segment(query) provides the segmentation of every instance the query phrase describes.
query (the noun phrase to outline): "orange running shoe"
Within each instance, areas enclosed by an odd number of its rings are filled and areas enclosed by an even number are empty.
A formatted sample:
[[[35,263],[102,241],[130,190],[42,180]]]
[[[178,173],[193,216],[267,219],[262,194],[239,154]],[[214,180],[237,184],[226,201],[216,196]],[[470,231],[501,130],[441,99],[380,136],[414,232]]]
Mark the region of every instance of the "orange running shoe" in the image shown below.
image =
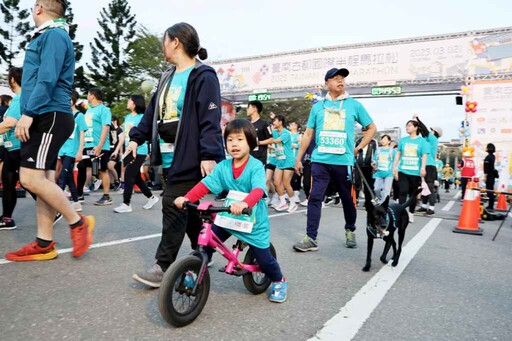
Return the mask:
[[[55,247],[55,243],[53,240],[47,248],[43,248],[38,245],[36,241],[35,241],[22,247],[21,249],[5,254],[5,259],[12,261],[31,261],[50,260],[58,257],[58,253]]]
[[[86,253],[93,241],[93,231],[95,227],[95,220],[93,216],[84,216],[80,214],[83,221],[83,223],[81,226],[71,229],[71,237],[73,249],[72,254],[73,257],[79,257]]]

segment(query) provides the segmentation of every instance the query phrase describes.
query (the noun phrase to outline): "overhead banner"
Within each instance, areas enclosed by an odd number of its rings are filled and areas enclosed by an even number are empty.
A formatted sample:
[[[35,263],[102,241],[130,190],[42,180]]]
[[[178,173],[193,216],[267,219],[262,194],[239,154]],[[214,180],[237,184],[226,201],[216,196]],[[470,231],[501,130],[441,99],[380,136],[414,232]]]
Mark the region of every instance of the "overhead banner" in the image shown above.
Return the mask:
[[[475,147],[475,156],[480,165],[487,154],[485,150],[488,143],[493,143],[496,147],[496,168],[499,172],[500,176],[498,180],[498,189],[512,189],[512,164],[510,161],[512,157],[512,81],[483,81],[473,83],[472,96],[472,100],[478,103],[477,108],[477,112],[471,114],[470,127],[470,139],[471,145]]]
[[[350,70],[350,75],[347,79],[348,83],[420,80],[432,78],[459,77],[470,74],[481,74],[505,72],[512,59],[512,32],[497,35],[481,36],[469,36],[409,43],[398,40],[396,45],[389,45],[352,48],[340,48],[336,50],[308,52],[304,53],[299,52],[267,57],[244,58],[223,63],[211,63],[217,72],[221,85],[221,89],[224,94],[247,92],[264,89],[268,91],[274,89],[310,87],[324,84],[324,76],[327,69],[345,67]]]

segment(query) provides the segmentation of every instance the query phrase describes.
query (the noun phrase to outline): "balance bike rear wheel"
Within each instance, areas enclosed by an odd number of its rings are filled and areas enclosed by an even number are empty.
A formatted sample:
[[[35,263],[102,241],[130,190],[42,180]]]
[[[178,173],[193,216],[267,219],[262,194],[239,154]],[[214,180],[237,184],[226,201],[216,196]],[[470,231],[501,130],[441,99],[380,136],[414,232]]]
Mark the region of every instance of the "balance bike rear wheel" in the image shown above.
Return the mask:
[[[243,275],[243,281],[244,285],[248,291],[255,295],[265,292],[270,285],[272,281],[264,273],[260,272],[254,272]],[[253,254],[251,249],[249,248],[244,258],[244,264],[251,265],[256,265],[257,262]],[[270,243],[270,251],[273,257],[277,259],[276,252],[274,246]]]
[[[189,255],[174,262],[169,269],[165,272],[160,289],[158,299],[160,312],[165,321],[176,327],[186,326],[194,321],[202,311],[205,305],[209,295],[210,283],[210,277],[207,269],[202,282],[198,287],[195,296],[191,294],[192,290],[201,268],[201,260],[195,256]]]

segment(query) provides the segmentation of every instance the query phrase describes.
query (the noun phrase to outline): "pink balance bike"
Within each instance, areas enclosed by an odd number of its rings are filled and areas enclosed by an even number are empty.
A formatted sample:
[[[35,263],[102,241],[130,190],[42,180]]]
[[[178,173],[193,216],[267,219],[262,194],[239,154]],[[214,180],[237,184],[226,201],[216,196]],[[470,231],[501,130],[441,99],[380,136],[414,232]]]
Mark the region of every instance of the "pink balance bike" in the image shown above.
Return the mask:
[[[265,292],[272,281],[261,270],[249,247],[242,263],[238,259],[239,255],[248,245],[238,239],[231,251],[212,231],[212,226],[216,212],[230,212],[230,207],[216,207],[210,202],[203,202],[199,206],[186,202],[186,209],[197,211],[202,221],[202,228],[199,235],[197,250],[188,255],[177,260],[170,266],[163,277],[159,293],[159,310],[165,321],[176,327],[186,326],[194,321],[202,311],[209,296],[210,284],[210,277],[208,269],[208,258],[205,248],[210,246],[228,260],[228,264],[220,271],[230,275],[242,276],[244,284],[248,291],[256,295]],[[276,258],[276,253],[272,243],[270,249],[272,255]],[[251,215],[251,209],[245,209],[243,214]]]

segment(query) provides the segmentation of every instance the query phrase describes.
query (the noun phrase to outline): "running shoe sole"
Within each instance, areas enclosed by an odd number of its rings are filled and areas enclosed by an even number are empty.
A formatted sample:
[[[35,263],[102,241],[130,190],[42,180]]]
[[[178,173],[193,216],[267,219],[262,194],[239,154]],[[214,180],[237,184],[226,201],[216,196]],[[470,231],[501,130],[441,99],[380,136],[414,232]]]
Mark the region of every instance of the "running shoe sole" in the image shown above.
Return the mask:
[[[28,261],[39,261],[50,260],[54,259],[58,257],[58,253],[56,249],[54,248],[53,250],[47,253],[38,254],[23,256],[17,256],[10,259],[8,260],[13,261],[19,262]]]
[[[108,202],[100,202],[102,203],[96,202],[93,204],[96,206],[107,206],[112,205],[112,201]]]
[[[293,248],[293,249],[301,252],[316,251],[318,250],[318,245],[317,247],[301,248],[294,245]]]
[[[17,226],[13,226],[11,227],[0,227],[0,231],[3,230],[12,230],[17,228]]]
[[[133,274],[132,277],[135,280],[148,286],[155,288],[159,288],[161,284],[161,283],[152,282],[144,279],[137,275],[138,274]]]

